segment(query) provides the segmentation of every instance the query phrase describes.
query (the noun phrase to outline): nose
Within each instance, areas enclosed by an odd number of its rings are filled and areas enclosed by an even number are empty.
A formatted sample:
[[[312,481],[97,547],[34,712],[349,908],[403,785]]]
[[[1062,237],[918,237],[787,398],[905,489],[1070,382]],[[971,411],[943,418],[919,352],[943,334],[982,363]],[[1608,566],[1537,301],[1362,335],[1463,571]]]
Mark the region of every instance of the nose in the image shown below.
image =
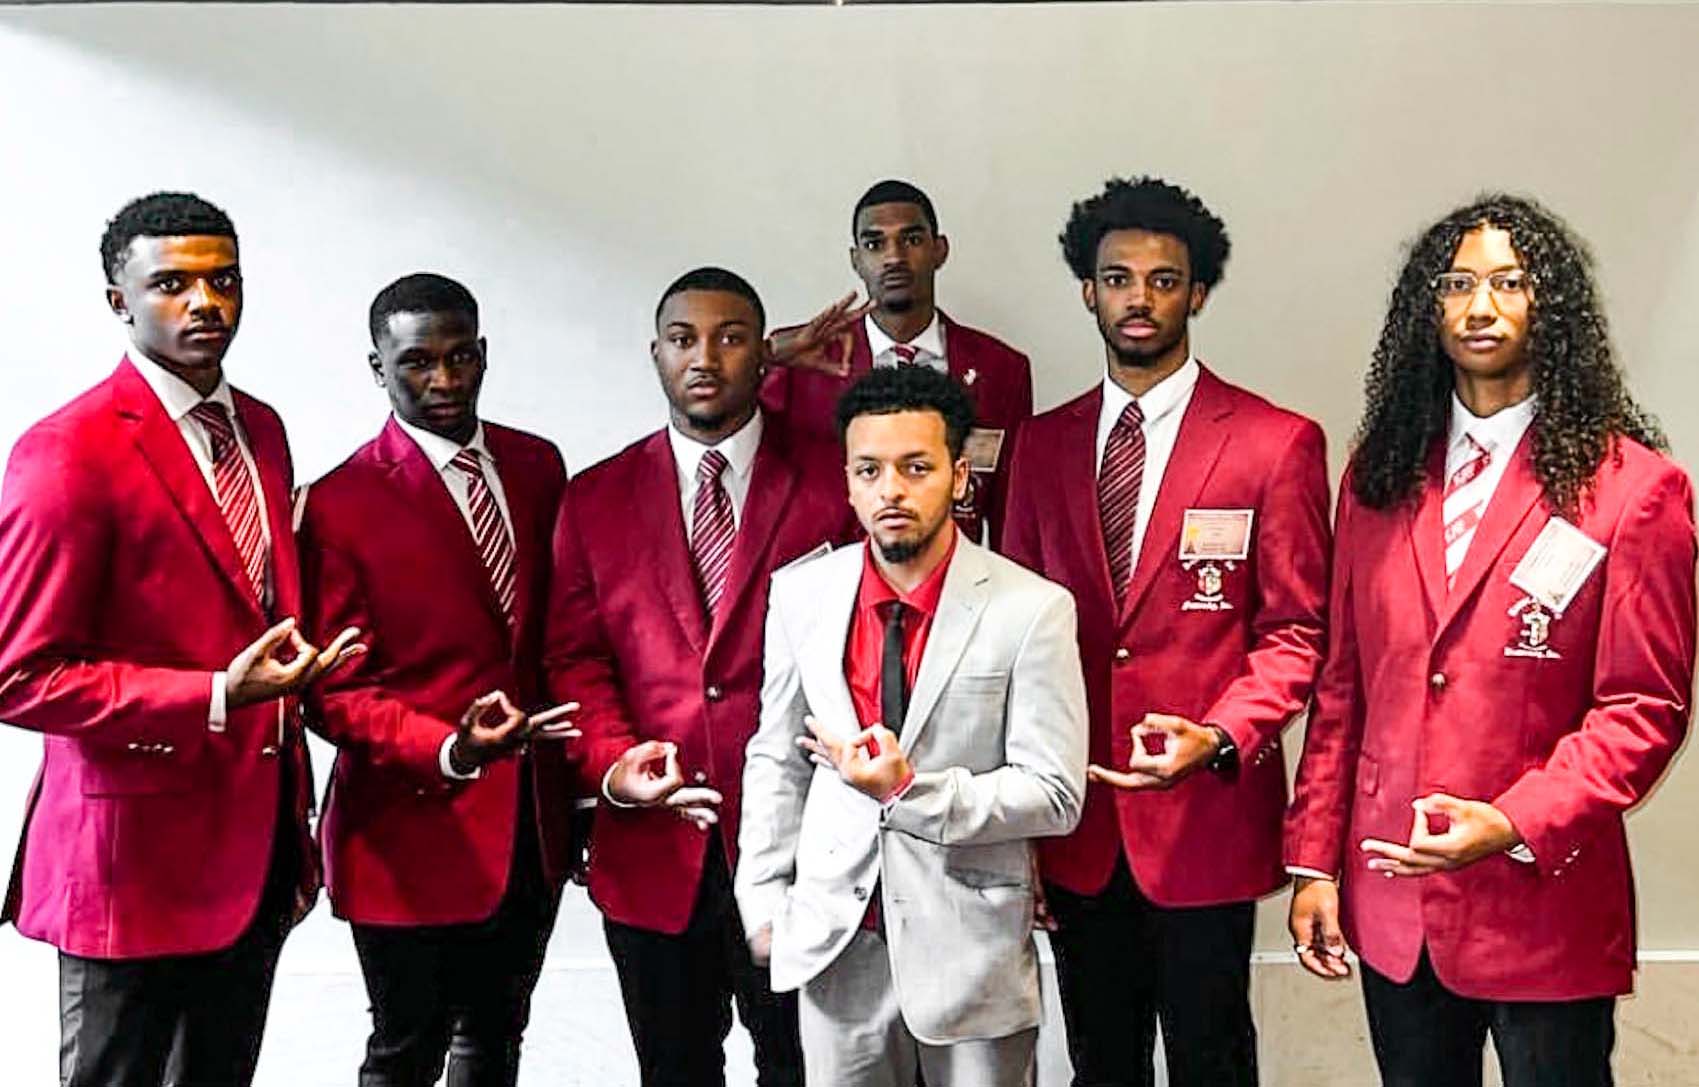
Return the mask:
[[[879,482],[879,490],[881,498],[886,504],[892,504],[906,495],[907,482],[898,466],[890,465],[882,471]]]
[[[189,302],[191,312],[198,313],[206,310],[218,308],[219,298],[205,279],[196,279],[190,289]]]

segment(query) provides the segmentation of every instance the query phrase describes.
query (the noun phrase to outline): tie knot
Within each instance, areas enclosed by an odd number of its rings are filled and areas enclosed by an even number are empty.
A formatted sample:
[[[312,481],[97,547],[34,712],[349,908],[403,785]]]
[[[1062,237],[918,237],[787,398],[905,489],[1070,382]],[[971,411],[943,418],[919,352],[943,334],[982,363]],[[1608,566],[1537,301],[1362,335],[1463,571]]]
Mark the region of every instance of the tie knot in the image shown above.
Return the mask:
[[[1123,409],[1116,423],[1116,428],[1135,429],[1141,428],[1144,421],[1144,414],[1136,400],[1130,400]]]
[[[884,624],[887,628],[894,625],[900,626],[909,607],[901,600],[893,599],[882,602],[877,606]]]
[[[199,424],[205,428],[215,441],[229,441],[234,439],[234,429],[227,410],[223,404],[215,401],[203,400],[192,408],[190,414]]]
[[[728,461],[724,454],[716,449],[710,449],[704,453],[699,463],[697,475],[699,481],[710,482],[718,479],[728,466]]]
[[[483,473],[479,455],[475,450],[468,448],[461,448],[450,461],[450,466],[469,476],[482,478]]]
[[[912,344],[893,344],[890,350],[896,356],[899,366],[910,366],[915,365],[920,354],[920,349]]]

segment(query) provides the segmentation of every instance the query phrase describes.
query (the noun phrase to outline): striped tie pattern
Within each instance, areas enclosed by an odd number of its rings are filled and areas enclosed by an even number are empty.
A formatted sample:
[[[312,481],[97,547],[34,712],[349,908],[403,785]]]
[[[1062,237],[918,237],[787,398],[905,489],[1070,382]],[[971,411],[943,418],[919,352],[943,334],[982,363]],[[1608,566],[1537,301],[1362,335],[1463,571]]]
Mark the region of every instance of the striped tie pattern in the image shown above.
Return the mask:
[[[710,617],[715,614],[725,587],[735,532],[734,512],[722,478],[729,461],[720,451],[711,449],[704,453],[698,466],[692,518],[691,553],[700,589]]]
[[[1118,602],[1126,590],[1132,569],[1132,539],[1146,456],[1146,444],[1142,429],[1144,417],[1136,401],[1129,401],[1108,435],[1098,479],[1098,502],[1105,549],[1109,562],[1115,598]]]
[[[189,412],[206,434],[211,449],[212,471],[215,496],[235,544],[256,599],[264,601],[268,558],[264,529],[254,483],[239,449],[233,424],[225,405],[212,401],[202,401]]]
[[[1490,496],[1486,485],[1485,472],[1492,462],[1492,446],[1478,441],[1471,435],[1465,434],[1464,460],[1450,473],[1445,486],[1442,508],[1444,548],[1447,583],[1449,589],[1462,563]]]
[[[511,626],[515,618],[516,587],[515,574],[515,552],[512,538],[484,474],[479,455],[476,451],[462,448],[450,461],[450,466],[463,474],[468,482],[467,503],[472,522],[474,541],[504,616]]]
[[[911,344],[893,344],[890,350],[896,357],[899,368],[916,365],[921,353],[919,348]]]

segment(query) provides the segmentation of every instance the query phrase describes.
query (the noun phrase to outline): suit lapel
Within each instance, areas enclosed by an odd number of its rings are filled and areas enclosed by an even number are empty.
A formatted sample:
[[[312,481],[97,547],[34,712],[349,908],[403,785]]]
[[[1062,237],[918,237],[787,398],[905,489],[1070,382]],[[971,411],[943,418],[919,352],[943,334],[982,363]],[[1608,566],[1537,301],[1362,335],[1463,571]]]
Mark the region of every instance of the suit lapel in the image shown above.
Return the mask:
[[[300,588],[293,527],[293,509],[287,469],[289,458],[281,436],[245,394],[234,393],[239,422],[250,447],[261,482],[271,543],[270,568],[272,587],[272,615],[285,617],[300,614]]]
[[[866,543],[849,546],[814,561],[842,564],[846,569],[832,577],[821,579],[822,588],[816,604],[819,616],[798,651],[798,662],[804,676],[818,675],[819,685],[810,689],[810,708],[814,716],[829,728],[838,728],[851,735],[861,730],[846,675],[845,662],[853,612],[859,592],[861,571]],[[812,701],[815,694],[823,695],[824,701],[818,705]]]
[[[1534,509],[1543,492],[1533,471],[1530,428],[1516,448],[1492,497],[1458,570],[1435,633],[1436,638],[1443,633],[1477,589],[1504,549]]]
[[[1177,555],[1180,530],[1186,508],[1193,505],[1229,440],[1232,411],[1222,383],[1208,370],[1202,368],[1179,428],[1176,442],[1164,472],[1150,519],[1143,536],[1137,562],[1120,610],[1122,626],[1130,621],[1164,563]]]
[[[636,515],[643,527],[643,553],[653,565],[652,576],[656,579],[689,643],[697,654],[704,654],[707,637],[707,619],[689,553],[676,465],[666,431],[662,430],[648,438],[641,462],[638,495],[647,497],[637,503]]]
[[[1447,594],[1444,555],[1443,530],[1444,465],[1445,445],[1441,438],[1430,451],[1426,465],[1426,481],[1418,502],[1409,508],[1407,519],[1411,544],[1430,617],[1437,619],[1445,610]]]
[[[263,620],[264,616],[219,505],[189,450],[180,429],[127,357],[114,376],[116,410],[132,427],[132,437],[138,449],[200,541],[209,558],[245,608]]]
[[[515,559],[515,633],[525,629],[530,620],[533,603],[537,598],[535,588],[538,578],[542,576],[544,559],[534,546],[536,541],[551,539],[553,525],[538,525],[539,509],[532,490],[533,476],[524,462],[519,447],[508,442],[506,432],[485,423],[485,440],[492,453],[506,499],[513,532]]]
[[[429,539],[440,539],[452,562],[460,568],[459,580],[475,586],[487,612],[506,630],[506,621],[466,519],[449,491],[441,473],[424,452],[400,427],[392,415],[380,437],[380,454],[390,467],[390,478],[397,489],[416,498],[414,508],[432,527]]]
[[[1112,578],[1103,537],[1097,490],[1098,469],[1096,443],[1097,424],[1102,411],[1103,392],[1101,384],[1079,399],[1068,411],[1065,428],[1057,435],[1054,464],[1055,492],[1060,498],[1061,513],[1082,553],[1080,563],[1092,571],[1092,577],[1104,600],[1112,597]]]
[[[902,749],[911,752],[966,649],[970,637],[986,607],[989,597],[990,572],[981,549],[964,538],[959,538],[941,593],[899,739]]]
[[[786,455],[772,420],[767,420],[752,466],[750,483],[736,533],[720,608],[708,636],[707,651],[711,653],[735,612],[745,605],[745,597],[764,569],[764,560],[774,546],[779,524],[797,486],[797,471]]]

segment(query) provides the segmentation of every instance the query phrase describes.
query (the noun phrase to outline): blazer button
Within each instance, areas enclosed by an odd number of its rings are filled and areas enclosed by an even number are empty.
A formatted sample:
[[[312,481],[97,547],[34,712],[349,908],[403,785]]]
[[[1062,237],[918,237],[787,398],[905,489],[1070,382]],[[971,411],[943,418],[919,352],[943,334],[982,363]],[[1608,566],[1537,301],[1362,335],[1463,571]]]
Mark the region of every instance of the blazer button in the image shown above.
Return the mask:
[[[697,783],[702,783],[707,781],[707,774],[703,771],[697,771],[694,775],[694,781]]]
[[[861,886],[856,886],[853,890],[854,897],[859,901],[865,901],[868,896],[868,892],[866,888]]]
[[[1432,690],[1436,692],[1442,691],[1447,686],[1447,677],[1441,672],[1436,671],[1429,677],[1429,684]]]
[[[127,744],[127,749],[133,752],[141,749],[141,745],[137,742],[131,742]]]
[[[160,753],[167,755],[174,753],[174,746],[170,744],[162,744],[159,749]]]
[[[705,691],[705,696],[709,702],[718,702],[722,700],[724,696],[723,689],[718,685],[710,684]]]
[[[1129,649],[1123,646],[1116,649],[1114,657],[1117,662],[1124,662],[1130,659],[1131,654]]]

